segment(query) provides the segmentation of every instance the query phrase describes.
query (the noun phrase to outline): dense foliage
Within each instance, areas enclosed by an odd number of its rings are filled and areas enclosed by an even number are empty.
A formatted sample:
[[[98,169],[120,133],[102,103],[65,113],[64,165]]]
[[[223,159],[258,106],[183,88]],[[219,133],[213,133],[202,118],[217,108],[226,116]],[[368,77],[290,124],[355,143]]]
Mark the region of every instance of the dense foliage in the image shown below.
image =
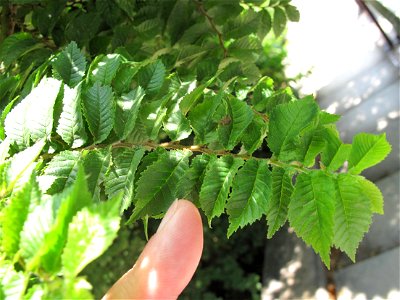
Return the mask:
[[[372,213],[383,213],[383,197],[375,185],[360,175],[362,171],[382,161],[391,150],[384,135],[357,134],[351,144],[343,144],[334,125],[340,117],[321,111],[312,97],[297,99],[289,88],[275,90],[274,81],[268,77],[262,41],[271,29],[277,37],[282,33],[288,20],[296,21],[300,16],[289,0],[215,1],[168,0],[164,1],[55,1],[11,0],[2,2],[2,28],[0,93],[1,97],[0,166],[1,226],[0,294],[5,297],[91,298],[90,285],[80,274],[84,267],[103,253],[117,236],[123,213],[129,216],[128,224],[143,218],[146,228],[149,218],[160,218],[177,196],[190,199],[203,211],[209,223],[226,212],[229,222],[227,236],[266,215],[269,238],[288,220],[297,235],[314,248],[329,268],[331,247],[340,248],[354,260],[357,247],[370,224]],[[257,150],[267,146],[270,150],[259,155]]]

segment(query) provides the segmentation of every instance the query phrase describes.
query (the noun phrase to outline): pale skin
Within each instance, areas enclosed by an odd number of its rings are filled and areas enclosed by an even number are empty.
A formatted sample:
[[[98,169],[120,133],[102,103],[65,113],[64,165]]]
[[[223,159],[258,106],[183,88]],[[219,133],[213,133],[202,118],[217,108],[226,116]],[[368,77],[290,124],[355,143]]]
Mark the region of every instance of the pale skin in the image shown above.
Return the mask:
[[[156,233],[149,241],[134,266],[117,281],[106,294],[102,299],[176,299],[190,281],[199,263],[203,247],[203,230],[201,218],[198,210],[192,203],[186,200],[177,200],[171,206],[167,212]]]

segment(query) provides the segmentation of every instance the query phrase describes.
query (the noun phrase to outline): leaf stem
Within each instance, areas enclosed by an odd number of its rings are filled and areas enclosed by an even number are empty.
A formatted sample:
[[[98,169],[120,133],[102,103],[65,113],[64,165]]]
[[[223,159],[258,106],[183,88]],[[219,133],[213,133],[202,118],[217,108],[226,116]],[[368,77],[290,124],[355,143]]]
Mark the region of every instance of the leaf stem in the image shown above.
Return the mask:
[[[210,25],[214,31],[217,35],[219,40],[219,43],[222,49],[223,49],[224,57],[225,59],[227,56],[227,48],[225,47],[223,37],[221,31],[219,31],[213,19],[207,12],[204,8],[203,4],[201,1],[195,0],[195,2],[200,13],[206,17]]]

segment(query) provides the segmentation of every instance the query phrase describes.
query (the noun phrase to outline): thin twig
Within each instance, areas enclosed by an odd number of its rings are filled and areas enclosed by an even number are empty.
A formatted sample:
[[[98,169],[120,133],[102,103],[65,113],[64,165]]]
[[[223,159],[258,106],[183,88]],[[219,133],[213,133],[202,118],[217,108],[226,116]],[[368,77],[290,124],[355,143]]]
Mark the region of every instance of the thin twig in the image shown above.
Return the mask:
[[[216,33],[218,37],[221,48],[223,49],[224,57],[225,59],[227,56],[227,49],[224,45],[224,42],[222,34],[217,28],[212,17],[210,16],[204,8],[203,3],[200,1],[195,1],[195,2],[200,13],[206,17],[209,23],[212,28]]]

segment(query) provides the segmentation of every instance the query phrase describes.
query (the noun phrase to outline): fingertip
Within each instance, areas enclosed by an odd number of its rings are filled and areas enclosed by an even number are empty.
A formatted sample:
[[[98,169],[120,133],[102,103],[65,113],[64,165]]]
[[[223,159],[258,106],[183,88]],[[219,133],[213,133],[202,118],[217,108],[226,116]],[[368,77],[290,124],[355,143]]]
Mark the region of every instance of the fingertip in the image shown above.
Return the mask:
[[[203,247],[203,229],[201,217],[199,211],[193,203],[189,201],[181,199],[175,201],[166,214],[157,232],[150,240],[133,268],[124,275],[110,290],[107,294],[109,298],[117,298],[117,291],[125,291],[121,298],[152,299],[176,299],[190,281],[199,263]]]

